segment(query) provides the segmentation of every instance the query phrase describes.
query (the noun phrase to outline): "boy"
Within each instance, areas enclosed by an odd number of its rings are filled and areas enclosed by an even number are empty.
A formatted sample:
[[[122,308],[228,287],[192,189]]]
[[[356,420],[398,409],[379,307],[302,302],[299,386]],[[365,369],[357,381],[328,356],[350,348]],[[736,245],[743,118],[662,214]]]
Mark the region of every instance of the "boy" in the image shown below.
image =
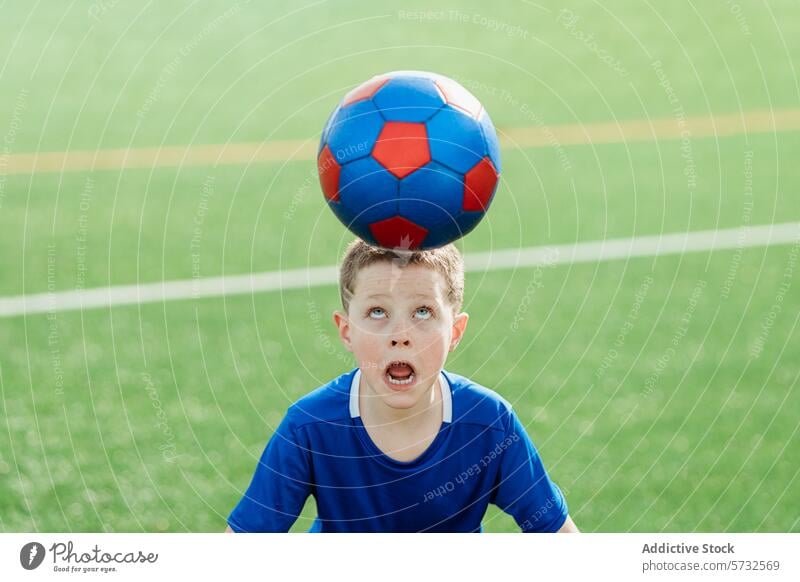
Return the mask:
[[[461,313],[464,283],[462,256],[453,245],[430,251],[413,252],[403,257],[356,240],[348,247],[340,271],[340,292],[344,311],[333,313],[341,340],[360,366],[319,388],[292,405],[266,447],[247,492],[228,518],[228,532],[287,532],[312,494],[317,501],[318,516],[310,532],[481,532],[481,520],[490,502],[513,516],[523,531],[576,532],[561,491],[551,482],[534,447],[508,402],[492,391],[442,369],[447,356],[463,338],[469,314]]]

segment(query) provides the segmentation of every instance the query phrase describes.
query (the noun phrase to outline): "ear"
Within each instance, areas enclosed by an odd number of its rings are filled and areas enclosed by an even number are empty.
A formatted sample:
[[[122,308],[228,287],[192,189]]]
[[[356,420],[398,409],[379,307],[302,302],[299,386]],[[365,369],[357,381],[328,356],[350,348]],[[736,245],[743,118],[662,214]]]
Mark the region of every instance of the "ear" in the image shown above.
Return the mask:
[[[333,314],[333,320],[338,329],[339,336],[343,344],[347,350],[352,352],[352,348],[351,344],[349,322],[347,315],[336,310]]]
[[[451,338],[451,342],[449,351],[453,352],[461,340],[466,330],[469,317],[468,313],[461,313],[454,317]]]

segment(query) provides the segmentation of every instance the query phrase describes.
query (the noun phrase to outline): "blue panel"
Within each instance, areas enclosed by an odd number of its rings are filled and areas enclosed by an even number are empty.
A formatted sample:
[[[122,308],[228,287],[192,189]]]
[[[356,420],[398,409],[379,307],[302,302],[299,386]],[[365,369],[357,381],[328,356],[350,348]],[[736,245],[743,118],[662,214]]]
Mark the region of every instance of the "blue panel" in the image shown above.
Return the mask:
[[[497,172],[499,174],[501,170],[501,164],[499,146],[497,135],[493,124],[486,110],[484,109],[481,114],[479,121],[486,145],[487,154],[494,165]]]
[[[481,211],[464,211],[458,219],[460,230],[463,236],[467,234],[473,230],[485,216],[485,212]]]
[[[340,209],[337,213],[348,228],[357,229],[359,234],[364,231],[368,233],[368,225],[374,222],[388,218],[395,215],[397,211],[397,200],[398,180],[373,159],[369,157],[353,161],[343,166],[340,175]]]
[[[430,230],[453,220],[460,213],[463,202],[463,177],[435,162],[431,162],[403,179],[400,183],[398,211],[400,215]]]
[[[462,212],[453,219],[440,225],[436,228],[430,231],[425,241],[425,248],[431,248],[440,247],[457,240],[465,236],[474,229],[485,215],[483,212]]]
[[[438,247],[455,241],[467,235],[478,225],[485,215],[483,212],[471,212],[461,211],[461,213],[455,217],[454,221],[450,221],[431,231],[425,243],[433,247]]]
[[[414,122],[424,122],[436,113],[445,103],[444,99],[432,80],[427,78],[412,76],[399,76],[393,78],[376,92],[372,99],[386,120],[391,121]]]
[[[329,201],[329,206],[337,217],[348,230],[358,237],[373,245],[377,246],[377,243],[372,236],[368,223],[364,222],[355,221],[347,209],[340,204],[330,203]]]
[[[434,229],[430,230],[424,242],[424,249],[430,249],[440,247],[455,241],[463,236],[460,226],[456,219],[445,222]]]
[[[377,243],[373,238],[369,228],[369,224],[366,222],[355,220],[355,218],[348,208],[339,203],[334,203],[329,201],[328,204],[330,208],[343,225],[351,232],[360,238],[373,245],[377,245]]]
[[[444,165],[460,173],[464,174],[486,155],[486,145],[479,125],[477,121],[459,110],[448,105],[441,110],[430,120],[426,123],[432,160]]]
[[[371,152],[384,123],[383,119],[370,100],[361,101],[340,109],[330,125],[327,142],[335,159],[341,164],[345,164],[350,161],[368,156]]]
[[[318,149],[317,157],[326,144],[329,136],[331,126],[340,109],[338,105],[334,110],[329,116],[326,122],[323,130],[321,135],[320,142]]]

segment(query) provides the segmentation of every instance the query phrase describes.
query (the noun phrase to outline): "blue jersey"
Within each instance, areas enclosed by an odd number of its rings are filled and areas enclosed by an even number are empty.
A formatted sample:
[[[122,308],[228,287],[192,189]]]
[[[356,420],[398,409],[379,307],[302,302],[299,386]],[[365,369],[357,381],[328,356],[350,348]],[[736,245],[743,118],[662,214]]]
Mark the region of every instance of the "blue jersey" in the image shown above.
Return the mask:
[[[494,392],[463,377],[442,370],[442,395],[443,421],[436,437],[427,449],[413,461],[401,462],[388,457],[373,443],[360,417],[358,392],[361,372],[358,368],[329,382],[292,405],[264,450],[248,490],[228,518],[228,525],[236,532],[287,532],[298,517],[309,495],[314,495],[319,513],[310,531],[331,532],[478,532],[489,502],[511,514],[524,532],[551,532],[559,530],[569,513],[561,490],[551,481],[534,446],[508,402]]]

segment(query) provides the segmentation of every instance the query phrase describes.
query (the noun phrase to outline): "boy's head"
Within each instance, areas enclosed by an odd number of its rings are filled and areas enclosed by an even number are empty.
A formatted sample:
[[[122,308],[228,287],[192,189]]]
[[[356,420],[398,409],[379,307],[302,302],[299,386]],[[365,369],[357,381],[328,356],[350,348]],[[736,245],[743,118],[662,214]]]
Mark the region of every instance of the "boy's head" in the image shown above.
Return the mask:
[[[406,409],[416,405],[438,377],[448,354],[461,341],[469,315],[460,312],[463,302],[464,278],[462,257],[453,244],[434,250],[397,253],[373,247],[357,239],[347,249],[340,268],[340,291],[344,312],[333,313],[344,346],[353,353],[371,391],[390,407]]]

